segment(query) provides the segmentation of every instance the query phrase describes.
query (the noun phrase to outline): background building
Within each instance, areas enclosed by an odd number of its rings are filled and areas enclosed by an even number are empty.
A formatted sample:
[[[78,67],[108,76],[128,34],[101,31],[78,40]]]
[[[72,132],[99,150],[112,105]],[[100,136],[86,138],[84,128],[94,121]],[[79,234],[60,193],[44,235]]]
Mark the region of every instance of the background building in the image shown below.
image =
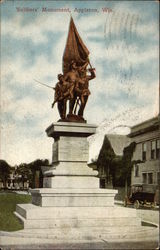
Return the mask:
[[[116,177],[116,173],[120,171],[116,168],[118,167],[119,169],[120,165],[116,167],[116,163],[115,159],[121,161],[121,160],[123,153],[124,148],[128,146],[130,143],[130,138],[125,135],[110,134],[106,134],[104,138],[103,144],[99,154],[98,159],[93,162],[88,164],[88,165],[94,169],[98,170],[98,175],[100,184],[100,188],[112,188],[116,185],[115,181]]]
[[[138,184],[142,184],[143,188],[143,191],[150,192],[154,192],[158,189],[158,185],[160,185],[160,166],[159,168],[160,162],[160,117],[158,116],[156,117],[148,120],[142,123],[136,125],[131,128],[131,133],[128,135],[132,142],[135,141],[136,143],[136,147],[131,160],[135,162],[132,169],[131,178],[131,185],[133,186]]]

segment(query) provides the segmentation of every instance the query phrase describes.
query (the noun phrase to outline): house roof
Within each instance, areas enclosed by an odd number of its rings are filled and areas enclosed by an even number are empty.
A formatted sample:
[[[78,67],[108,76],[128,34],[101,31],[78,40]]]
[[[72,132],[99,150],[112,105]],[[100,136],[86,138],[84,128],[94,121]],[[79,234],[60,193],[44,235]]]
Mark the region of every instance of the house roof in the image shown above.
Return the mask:
[[[110,142],[113,149],[116,155],[119,156],[123,155],[123,151],[124,147],[128,146],[130,143],[130,138],[125,135],[111,134],[107,134],[107,137]]]
[[[154,117],[150,119],[136,125],[132,127],[131,128],[131,133],[127,136],[129,137],[133,137],[138,135],[141,134],[151,131],[153,131],[159,129],[160,120],[160,116],[155,116],[157,117]]]
[[[128,146],[130,144],[131,140],[127,135],[110,134],[109,134],[106,135],[111,144],[112,147],[114,151],[117,156],[121,156],[123,155],[123,151],[124,147]],[[87,164],[91,167],[95,168],[97,160],[92,161],[94,162],[90,162]]]

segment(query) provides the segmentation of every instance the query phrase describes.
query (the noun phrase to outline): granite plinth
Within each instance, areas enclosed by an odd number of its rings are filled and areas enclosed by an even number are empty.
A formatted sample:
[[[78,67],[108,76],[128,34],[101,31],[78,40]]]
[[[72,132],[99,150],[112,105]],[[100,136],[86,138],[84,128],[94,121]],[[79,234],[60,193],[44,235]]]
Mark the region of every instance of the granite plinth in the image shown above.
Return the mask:
[[[87,162],[88,160],[89,144],[86,138],[90,135],[94,134],[96,131],[96,126],[87,124],[80,123],[62,122],[57,122],[59,123],[54,123],[49,126],[46,131],[48,136],[54,138],[52,160],[53,164],[51,168],[44,172],[44,176],[43,187],[46,188],[92,188],[99,188],[99,179],[97,178],[98,172],[88,167]]]
[[[33,204],[44,207],[98,207],[113,207],[114,205],[114,199],[115,195],[117,192],[117,190],[103,189],[88,189],[82,189],[84,188],[77,189],[73,188],[69,189],[67,188],[63,189],[59,188],[56,189],[52,188],[44,188],[40,189],[37,189],[31,190],[32,196],[32,204]]]
[[[89,145],[86,137],[67,136],[60,136],[58,140],[53,144],[53,163],[59,162],[86,162],[88,161],[88,157]]]
[[[57,207],[42,207],[36,206],[32,204],[20,204],[16,206],[16,214],[20,216],[24,224],[24,228],[50,228],[59,229],[63,230],[65,228],[66,230],[72,228],[74,229],[79,228],[83,230],[87,228],[90,230],[89,228],[97,228],[97,231],[102,231],[106,228],[112,227],[113,228],[119,226],[124,229],[128,225],[131,227],[136,226],[140,226],[142,221],[138,218],[136,214],[136,210],[131,209],[127,208],[115,207],[111,209],[110,207]]]
[[[87,189],[92,187],[92,189],[95,188],[99,189],[99,179],[94,177],[86,176],[57,176],[53,177],[44,177],[43,184],[44,188],[50,188],[54,189],[58,188],[61,189],[66,188],[71,189],[69,188],[76,189],[78,188]]]
[[[70,136],[83,137],[87,137],[91,135],[96,133],[96,126],[94,125],[82,123],[63,122],[62,122],[58,122],[56,123],[52,123],[46,130],[46,132],[49,137],[54,137],[52,138],[56,139],[60,136]]]
[[[61,162],[57,164],[53,164],[53,166],[49,168],[44,172],[45,176],[92,176],[97,177],[98,175],[98,171],[91,168],[85,163],[81,162],[75,162],[77,163],[71,162]]]

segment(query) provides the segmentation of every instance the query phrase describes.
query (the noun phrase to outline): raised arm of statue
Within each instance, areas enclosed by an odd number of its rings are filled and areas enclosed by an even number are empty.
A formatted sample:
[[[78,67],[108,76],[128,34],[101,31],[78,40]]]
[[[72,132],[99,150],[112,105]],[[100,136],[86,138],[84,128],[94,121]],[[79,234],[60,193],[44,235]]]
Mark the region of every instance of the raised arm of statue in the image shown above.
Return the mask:
[[[89,80],[91,80],[95,78],[96,77],[95,70],[94,68],[90,68],[89,70],[91,74],[92,75],[88,75],[87,78]]]
[[[89,63],[88,60],[84,65],[79,67],[79,70],[86,70],[87,67]]]

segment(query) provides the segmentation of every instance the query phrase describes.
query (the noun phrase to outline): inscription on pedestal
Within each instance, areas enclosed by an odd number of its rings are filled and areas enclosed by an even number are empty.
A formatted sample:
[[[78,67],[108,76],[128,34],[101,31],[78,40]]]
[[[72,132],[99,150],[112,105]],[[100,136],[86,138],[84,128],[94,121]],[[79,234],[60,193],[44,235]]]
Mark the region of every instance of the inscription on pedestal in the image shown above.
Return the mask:
[[[87,162],[88,160],[88,147],[89,147],[88,143],[87,138],[71,137],[60,137],[60,139],[58,142],[58,161],[83,161]]]

